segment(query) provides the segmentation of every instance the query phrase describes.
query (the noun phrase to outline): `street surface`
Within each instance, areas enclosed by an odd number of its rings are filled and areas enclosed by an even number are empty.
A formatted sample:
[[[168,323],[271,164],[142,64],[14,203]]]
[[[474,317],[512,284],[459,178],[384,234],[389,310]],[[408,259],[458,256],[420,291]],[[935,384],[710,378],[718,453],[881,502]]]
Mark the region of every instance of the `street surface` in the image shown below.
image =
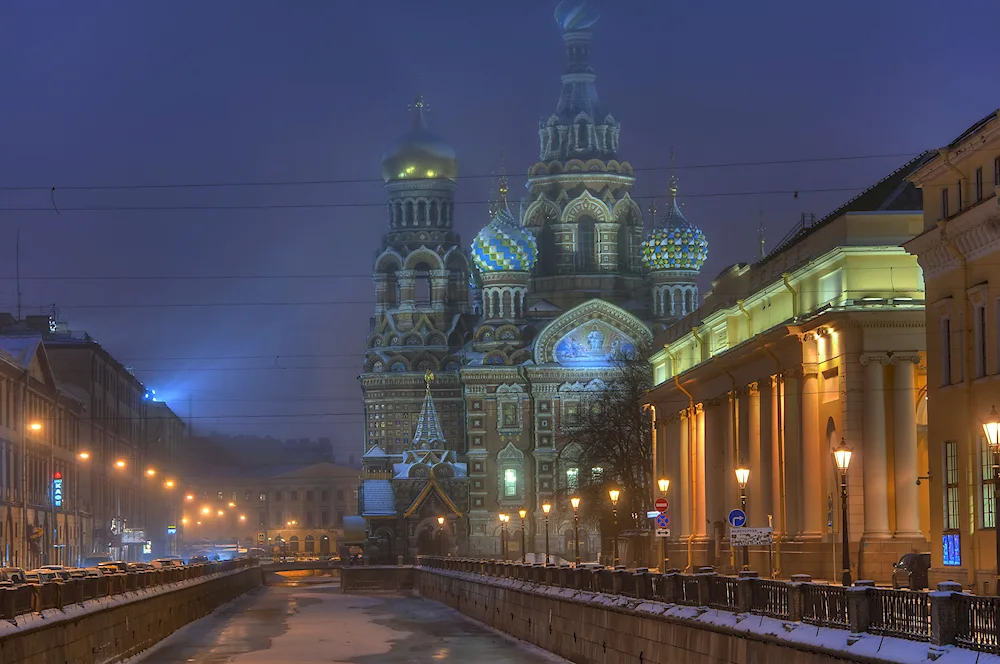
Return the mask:
[[[370,664],[417,663],[536,664],[566,661],[533,647],[502,636],[437,603],[415,597],[387,594],[367,596],[343,595],[336,583],[267,586],[242,598],[169,637],[139,660],[144,664],[306,664],[322,662],[328,664]]]

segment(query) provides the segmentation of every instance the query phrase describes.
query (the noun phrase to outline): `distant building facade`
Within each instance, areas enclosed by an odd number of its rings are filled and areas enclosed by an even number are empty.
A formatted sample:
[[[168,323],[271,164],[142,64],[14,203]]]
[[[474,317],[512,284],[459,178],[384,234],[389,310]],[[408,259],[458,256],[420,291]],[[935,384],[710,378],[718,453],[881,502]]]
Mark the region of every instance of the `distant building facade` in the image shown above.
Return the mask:
[[[30,570],[44,564],[75,565],[81,554],[89,551],[92,544],[93,514],[85,477],[76,456],[80,449],[82,404],[59,386],[40,334],[23,331],[0,335],[0,560],[4,566],[19,566]]]
[[[962,133],[909,178],[923,191],[923,232],[906,244],[906,250],[917,257],[926,281],[927,391],[929,466],[923,486],[930,494],[931,566],[930,583],[953,579],[981,594],[996,595],[996,506],[994,498],[994,456],[985,439],[982,424],[988,420],[992,406],[1000,406],[1000,234],[1000,112],[993,112]]]
[[[304,466],[276,468],[260,473],[221,468],[197,477],[188,478],[178,495],[179,527],[182,538],[181,553],[188,556],[208,549],[208,543],[238,542],[240,547],[272,549],[280,553],[328,555],[338,554],[346,516],[357,515],[359,470],[324,462]]]
[[[924,285],[917,262],[899,246],[921,231],[921,193],[905,180],[929,158],[923,154],[812,226],[803,227],[759,262],[728,267],[714,280],[703,304],[657,337],[658,352],[651,358],[655,385],[648,398],[655,410],[659,474],[669,478],[671,533],[666,542],[671,565],[691,569],[708,564],[724,568],[739,564],[728,544],[728,514],[741,505],[735,468],[749,468],[747,525],[773,528],[775,545],[751,550],[750,567],[763,574],[809,574],[817,578],[840,579],[842,529],[848,526],[853,577],[888,582],[902,553],[929,551],[928,485],[916,482],[927,475],[926,354],[924,338]],[[838,473],[832,454],[842,441],[854,450],[848,476],[849,498],[848,524],[842,523]]]

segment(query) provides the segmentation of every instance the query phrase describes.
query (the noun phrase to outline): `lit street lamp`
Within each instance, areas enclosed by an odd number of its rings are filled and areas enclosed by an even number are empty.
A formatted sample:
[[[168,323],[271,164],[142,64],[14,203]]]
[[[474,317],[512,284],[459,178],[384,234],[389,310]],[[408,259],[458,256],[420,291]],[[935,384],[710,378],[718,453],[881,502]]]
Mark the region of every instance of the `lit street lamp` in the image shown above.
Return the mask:
[[[834,451],[834,459],[841,478],[842,526],[842,543],[843,555],[842,584],[847,587],[852,585],[850,561],[848,525],[848,498],[847,475],[852,455],[852,451],[842,439],[840,445]]]
[[[667,541],[665,537],[661,539],[661,547],[662,553],[661,557],[663,561],[662,569],[662,573],[665,573],[668,568],[668,564],[669,560],[667,550]],[[670,480],[666,478],[660,478],[657,482],[661,496],[665,498],[668,491],[669,490]]]
[[[574,496],[570,500],[574,516],[574,543],[575,563],[578,567],[581,562],[579,543],[579,526],[578,511],[581,501],[580,497]]]
[[[1000,415],[993,405],[986,422],[982,426],[990,449],[993,453],[994,495],[994,528],[996,535],[997,568],[995,572],[997,593],[1000,596],[1000,529],[997,525],[997,515],[1000,496],[1000,455],[1000,419]]]
[[[526,546],[525,523],[525,519],[527,515],[527,509],[521,508],[518,512],[521,522],[521,563],[524,564],[526,560]]]
[[[507,559],[506,524],[509,520],[509,516],[502,512],[499,516],[499,520],[501,523],[501,541],[502,557],[505,562]]]
[[[545,566],[549,564],[550,557],[549,536],[549,513],[552,506],[548,503],[542,504],[542,509],[545,516]]]
[[[609,489],[609,497],[612,503],[613,517],[613,567],[617,566],[619,562],[618,549],[618,537],[617,506],[620,496],[620,490],[616,489]]]
[[[749,478],[750,470],[744,466],[735,469],[735,473],[738,484],[740,488],[740,493],[741,509],[746,515],[746,488]],[[742,570],[749,570],[748,559],[748,547],[745,543],[742,547]]]
[[[444,516],[440,516],[436,518],[439,525],[438,537],[439,535],[439,552],[441,556],[445,556],[444,538],[444,534],[443,527],[445,520]]]

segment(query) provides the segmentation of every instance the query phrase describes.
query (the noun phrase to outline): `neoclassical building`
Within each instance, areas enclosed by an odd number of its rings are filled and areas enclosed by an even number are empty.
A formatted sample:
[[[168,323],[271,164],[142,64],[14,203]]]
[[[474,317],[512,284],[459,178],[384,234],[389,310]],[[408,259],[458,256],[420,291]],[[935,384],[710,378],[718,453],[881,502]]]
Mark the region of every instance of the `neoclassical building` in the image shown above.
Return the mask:
[[[887,582],[902,553],[929,551],[928,484],[916,481],[927,476],[926,355],[924,332],[924,291],[921,269],[900,245],[920,232],[923,223],[920,192],[905,180],[929,158],[923,154],[819,221],[798,230],[757,263],[733,265],[719,273],[702,305],[657,337],[658,352],[652,358],[655,386],[648,397],[655,410],[660,473],[671,479],[669,557],[673,566],[734,565],[733,553],[728,546],[728,513],[741,505],[734,469],[743,465],[751,470],[747,491],[748,527],[773,527],[775,545],[750,551],[751,567],[764,575],[806,573],[818,578],[840,579],[842,529],[848,527],[853,577]],[[849,522],[842,523],[839,475],[832,454],[842,441],[854,450],[848,473]]]
[[[983,423],[989,420],[992,407],[1000,407],[1000,208],[1000,111],[992,111],[938,151],[928,163],[911,175],[910,180],[923,191],[923,232],[906,244],[906,249],[916,257],[925,275],[928,305],[926,311],[928,373],[929,478],[925,485],[930,495],[931,552],[932,558],[931,582],[955,580],[981,594],[997,594],[996,500],[995,456],[984,436]]]
[[[517,510],[527,509],[527,548],[542,552],[542,504],[551,500],[550,531],[553,553],[572,550],[572,512],[562,499],[584,473],[600,473],[602,469],[580,468],[569,438],[589,397],[615,379],[614,354],[653,342],[653,332],[693,311],[698,300],[696,279],[708,251],[703,234],[683,217],[673,186],[670,207],[647,234],[641,207],[632,199],[633,169],[620,155],[621,125],[599,98],[589,56],[596,15],[584,2],[562,2],[555,12],[568,57],[556,110],[538,125],[539,161],[529,168],[524,198],[512,207],[502,173],[485,224],[470,245],[462,245],[453,228],[453,200],[458,170],[454,149],[429,132],[422,102],[415,104],[415,128],[384,153],[382,167],[388,199],[389,228],[375,262],[376,307],[361,379],[367,420],[361,504],[373,549],[390,559],[443,549],[435,537],[447,537],[445,549],[490,556],[500,553],[500,513],[514,514],[510,533],[511,555],[518,555],[521,535]],[[600,540],[594,524],[584,523],[581,549],[585,558],[596,559]],[[431,427],[436,432],[429,440],[422,432]]]

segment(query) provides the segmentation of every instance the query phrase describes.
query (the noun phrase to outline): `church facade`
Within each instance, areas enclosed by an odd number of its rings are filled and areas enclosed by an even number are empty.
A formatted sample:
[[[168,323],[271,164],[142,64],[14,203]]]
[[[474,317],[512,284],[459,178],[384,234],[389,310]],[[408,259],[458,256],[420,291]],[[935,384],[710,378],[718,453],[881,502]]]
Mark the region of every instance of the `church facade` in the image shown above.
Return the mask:
[[[631,165],[619,156],[620,123],[600,102],[589,57],[595,14],[584,2],[561,2],[555,14],[569,56],[555,112],[538,124],[539,161],[528,169],[526,192],[516,213],[509,208],[506,178],[501,174],[488,222],[469,245],[463,245],[452,224],[458,173],[456,151],[430,132],[421,99],[414,104],[414,128],[383,154],[382,169],[388,200],[388,228],[374,265],[376,301],[361,380],[366,412],[364,471],[360,500],[372,556],[392,560],[430,552],[498,556],[501,551],[500,513],[513,515],[507,539],[510,556],[519,557],[522,534],[518,510],[527,510],[525,546],[534,553],[544,551],[544,502],[554,506],[548,518],[552,554],[565,554],[573,549],[573,512],[564,497],[573,491],[582,473],[600,473],[601,468],[581,468],[571,435],[589,398],[615,379],[614,357],[652,343],[654,334],[693,311],[698,305],[697,278],[708,251],[703,233],[683,218],[673,182],[669,206],[647,234],[642,209],[632,197],[634,177]],[[581,531],[581,557],[595,560],[601,542],[593,524],[584,524]]]

